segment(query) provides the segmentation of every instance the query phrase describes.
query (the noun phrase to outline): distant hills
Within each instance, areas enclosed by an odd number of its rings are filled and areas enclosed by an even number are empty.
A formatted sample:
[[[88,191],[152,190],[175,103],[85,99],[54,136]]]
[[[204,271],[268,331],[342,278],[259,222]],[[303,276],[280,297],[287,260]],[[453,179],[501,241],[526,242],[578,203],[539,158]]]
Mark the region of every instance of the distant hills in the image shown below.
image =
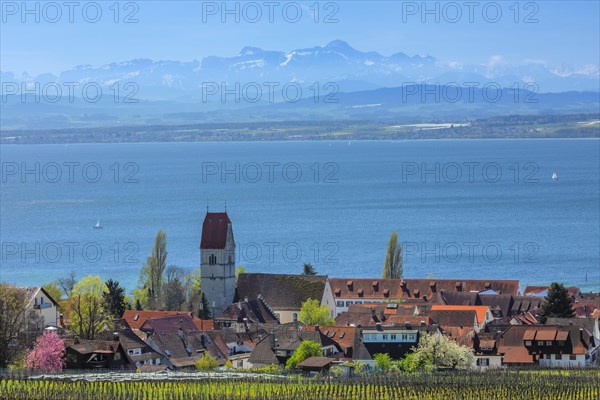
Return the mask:
[[[207,56],[200,61],[157,61],[142,59],[97,66],[81,65],[62,72],[59,76],[44,74],[35,77],[5,71],[1,72],[2,90],[2,115],[0,120],[3,129],[63,128],[89,126],[139,125],[202,122],[260,120],[362,119],[413,120],[430,116],[465,118],[521,113],[525,114],[597,112],[599,108],[600,74],[597,66],[554,69],[540,63],[509,65],[496,60],[484,65],[472,65],[441,61],[431,56],[409,55],[400,52],[389,56],[356,50],[344,41],[336,40],[326,45],[288,51],[269,51],[254,47],[244,47],[237,55],[230,57]],[[23,97],[19,94],[26,87],[30,94]]]

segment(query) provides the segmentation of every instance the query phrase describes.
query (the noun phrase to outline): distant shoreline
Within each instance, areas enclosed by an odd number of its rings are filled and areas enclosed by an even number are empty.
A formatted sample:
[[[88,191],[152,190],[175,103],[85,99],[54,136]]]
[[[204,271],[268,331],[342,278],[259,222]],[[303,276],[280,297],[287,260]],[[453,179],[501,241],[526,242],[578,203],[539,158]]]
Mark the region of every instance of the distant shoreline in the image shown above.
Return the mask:
[[[177,125],[161,125],[76,128],[37,130],[0,130],[0,144],[81,144],[122,143],[185,143],[262,142],[284,141],[297,142],[315,141],[336,142],[368,141],[447,140],[566,139],[600,139],[600,121],[597,114],[571,114],[569,115],[533,115],[527,116],[513,115],[474,120],[440,121],[401,123],[397,121],[360,121],[348,120],[326,121],[310,121],[226,123],[212,123]]]

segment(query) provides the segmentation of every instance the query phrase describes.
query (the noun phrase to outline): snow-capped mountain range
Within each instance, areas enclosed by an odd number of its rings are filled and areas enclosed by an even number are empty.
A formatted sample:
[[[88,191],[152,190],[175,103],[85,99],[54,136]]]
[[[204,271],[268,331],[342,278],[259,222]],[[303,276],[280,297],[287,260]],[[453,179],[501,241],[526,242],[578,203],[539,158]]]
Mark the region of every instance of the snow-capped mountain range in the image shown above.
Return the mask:
[[[207,56],[200,61],[155,61],[147,59],[140,59],[97,66],[81,65],[62,72],[57,76],[50,74],[32,76],[5,71],[1,71],[1,81],[6,82],[27,82],[44,84],[52,82],[77,82],[81,84],[92,82],[107,87],[116,84],[135,83],[139,89],[136,98],[152,100],[181,100],[193,101],[201,98],[202,88],[214,83],[230,87],[238,83],[243,86],[251,81],[259,85],[284,85],[290,82],[309,88],[316,83],[322,86],[329,82],[336,82],[340,91],[350,92],[420,83],[461,86],[475,82],[481,85],[492,82],[507,88],[532,82],[536,84],[539,92],[588,91],[600,91],[600,71],[598,65],[591,65],[575,68],[564,66],[553,68],[541,62],[528,62],[518,65],[507,64],[500,58],[492,58],[487,64],[473,65],[439,60],[431,56],[410,56],[401,52],[388,56],[373,52],[360,52],[344,41],[336,40],[326,45],[288,51],[269,51],[254,47],[244,47],[237,55],[230,57]]]

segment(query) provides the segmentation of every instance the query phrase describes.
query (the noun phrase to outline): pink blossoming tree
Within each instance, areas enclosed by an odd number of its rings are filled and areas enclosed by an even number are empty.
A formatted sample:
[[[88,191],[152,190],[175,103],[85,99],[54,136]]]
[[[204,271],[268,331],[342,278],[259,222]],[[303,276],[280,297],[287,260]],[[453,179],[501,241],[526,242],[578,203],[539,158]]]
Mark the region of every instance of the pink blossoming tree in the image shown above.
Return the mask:
[[[64,366],[64,361],[63,357],[65,353],[65,348],[64,341],[54,332],[45,332],[37,338],[34,347],[27,355],[25,361],[25,367],[28,368],[41,370],[47,372],[56,372],[61,371]]]

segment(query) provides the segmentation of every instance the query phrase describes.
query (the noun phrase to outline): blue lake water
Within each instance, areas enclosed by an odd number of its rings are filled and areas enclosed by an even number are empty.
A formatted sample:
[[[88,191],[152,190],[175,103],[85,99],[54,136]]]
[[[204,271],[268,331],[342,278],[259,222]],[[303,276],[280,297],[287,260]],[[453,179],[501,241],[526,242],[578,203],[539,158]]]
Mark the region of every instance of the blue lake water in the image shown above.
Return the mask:
[[[139,269],[150,252],[157,229],[165,229],[168,239],[168,263],[191,270],[198,267],[201,225],[208,204],[211,211],[223,211],[226,202],[237,244],[237,263],[251,272],[300,273],[303,262],[311,262],[319,273],[337,277],[379,277],[389,234],[395,229],[404,245],[404,277],[519,279],[522,284],[545,284],[555,280],[587,290],[600,291],[600,141],[596,140],[517,140],[294,142],[48,145],[1,146],[2,180],[0,203],[2,254],[0,280],[25,285],[41,284],[75,271],[79,278],[92,273],[118,280],[130,290],[137,284]],[[92,229],[99,218],[102,229]]]

